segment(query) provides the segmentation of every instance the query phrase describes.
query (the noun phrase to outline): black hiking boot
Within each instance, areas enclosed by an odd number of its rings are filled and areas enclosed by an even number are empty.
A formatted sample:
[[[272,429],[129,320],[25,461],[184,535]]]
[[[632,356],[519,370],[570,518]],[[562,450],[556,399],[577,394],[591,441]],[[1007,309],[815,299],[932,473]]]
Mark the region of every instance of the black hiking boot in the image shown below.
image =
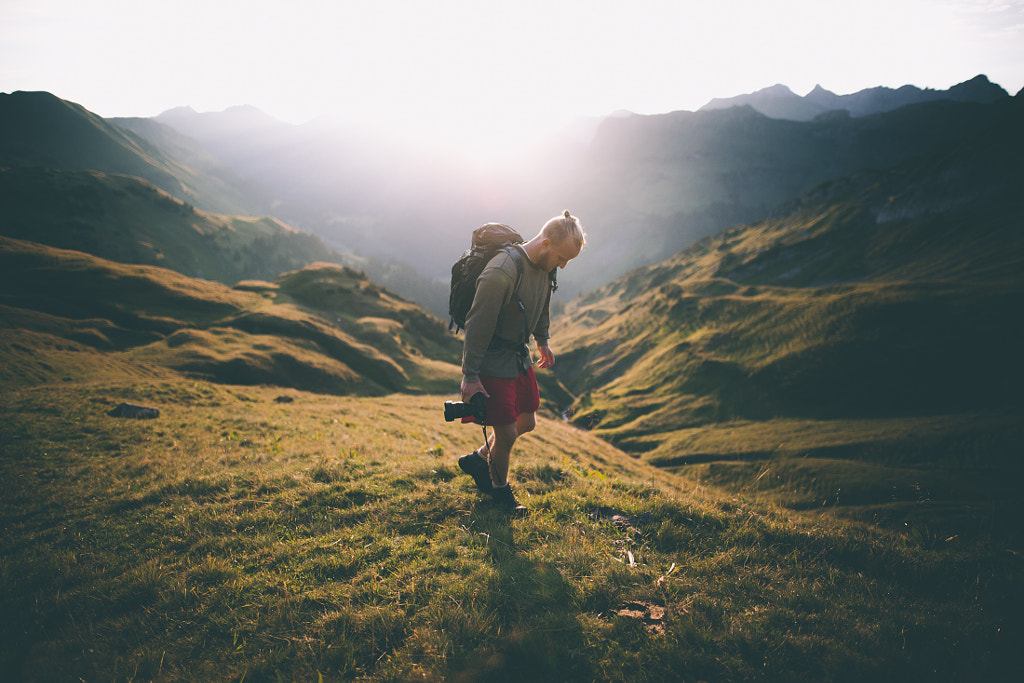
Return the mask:
[[[458,462],[460,469],[474,478],[477,487],[480,491],[490,493],[493,487],[489,470],[489,464],[475,452],[459,458]]]
[[[517,500],[510,485],[506,484],[505,486],[499,487],[492,487],[490,492],[496,502],[502,510],[513,516],[523,516],[528,513],[528,509]]]

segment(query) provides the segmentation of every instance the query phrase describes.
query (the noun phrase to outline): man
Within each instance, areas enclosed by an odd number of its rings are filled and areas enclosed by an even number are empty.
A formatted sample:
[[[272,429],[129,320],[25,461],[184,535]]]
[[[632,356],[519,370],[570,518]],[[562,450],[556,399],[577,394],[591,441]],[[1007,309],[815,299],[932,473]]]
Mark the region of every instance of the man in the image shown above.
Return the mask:
[[[549,345],[550,270],[561,268],[578,255],[585,244],[585,235],[578,219],[567,212],[549,220],[534,238],[513,248],[517,253],[501,252],[492,258],[477,280],[474,300],[466,319],[463,358],[462,401],[468,401],[479,391],[486,397],[487,413],[485,424],[493,427],[493,434],[478,450],[459,459],[460,468],[473,477],[480,490],[491,494],[502,508],[513,515],[526,514],[526,509],[516,498],[508,481],[511,452],[517,438],[535,428],[540,395],[528,346],[530,333],[535,338],[540,356],[539,367],[550,368],[556,361]],[[516,291],[516,281],[518,276],[517,257],[521,262],[522,277]]]

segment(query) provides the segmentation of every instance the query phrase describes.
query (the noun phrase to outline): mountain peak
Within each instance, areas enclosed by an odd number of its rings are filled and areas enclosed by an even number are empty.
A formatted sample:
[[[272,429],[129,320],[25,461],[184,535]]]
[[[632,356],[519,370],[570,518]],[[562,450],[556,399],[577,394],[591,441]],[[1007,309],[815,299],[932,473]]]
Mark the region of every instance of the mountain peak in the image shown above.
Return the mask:
[[[755,92],[754,95],[757,95],[769,97],[796,97],[795,93],[787,86],[782,84],[775,84],[775,85],[764,88]]]
[[[192,116],[197,115],[197,112],[190,106],[186,105],[177,107],[165,111],[154,118],[174,118]]]
[[[990,103],[1008,97],[1009,93],[1000,86],[991,82],[986,75],[980,74],[974,78],[954,86],[947,91],[951,99],[959,101],[971,101],[983,103]]]
[[[728,98],[717,98],[700,108],[700,111],[723,109],[748,105],[768,118],[808,121],[825,112],[827,108],[811,100],[797,96],[787,85],[777,84],[751,93]]]
[[[237,136],[270,130],[288,125],[281,122],[252,105],[236,105],[219,112],[197,112],[190,106],[179,107],[166,111],[153,119],[169,126],[186,135],[202,142],[227,137]]]

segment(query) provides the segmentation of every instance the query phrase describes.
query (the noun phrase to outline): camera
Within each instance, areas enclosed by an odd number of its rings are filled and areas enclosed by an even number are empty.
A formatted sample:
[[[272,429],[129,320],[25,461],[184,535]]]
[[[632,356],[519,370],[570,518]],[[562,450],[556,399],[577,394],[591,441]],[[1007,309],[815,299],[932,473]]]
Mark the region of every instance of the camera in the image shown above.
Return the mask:
[[[477,392],[471,398],[469,402],[457,402],[447,401],[444,405],[444,417],[446,422],[451,422],[457,419],[470,417],[475,419],[482,424],[485,421],[487,413],[485,398],[483,392]]]

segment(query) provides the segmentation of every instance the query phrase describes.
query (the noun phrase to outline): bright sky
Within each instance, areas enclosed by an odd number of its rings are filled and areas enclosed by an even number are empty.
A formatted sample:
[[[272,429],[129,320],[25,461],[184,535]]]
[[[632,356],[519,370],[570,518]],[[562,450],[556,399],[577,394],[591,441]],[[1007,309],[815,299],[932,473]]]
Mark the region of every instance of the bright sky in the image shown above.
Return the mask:
[[[350,119],[402,124],[445,141],[465,141],[484,147],[501,142],[519,144],[545,126],[623,109],[646,114],[696,109],[715,97],[728,97],[783,83],[802,96],[818,84],[841,95],[877,85],[946,88],[982,73],[1014,95],[1024,84],[1024,0],[246,0],[0,0],[0,92],[44,89],[104,116],[149,116],[186,104],[203,113],[247,103],[287,122],[302,123],[329,112]]]

